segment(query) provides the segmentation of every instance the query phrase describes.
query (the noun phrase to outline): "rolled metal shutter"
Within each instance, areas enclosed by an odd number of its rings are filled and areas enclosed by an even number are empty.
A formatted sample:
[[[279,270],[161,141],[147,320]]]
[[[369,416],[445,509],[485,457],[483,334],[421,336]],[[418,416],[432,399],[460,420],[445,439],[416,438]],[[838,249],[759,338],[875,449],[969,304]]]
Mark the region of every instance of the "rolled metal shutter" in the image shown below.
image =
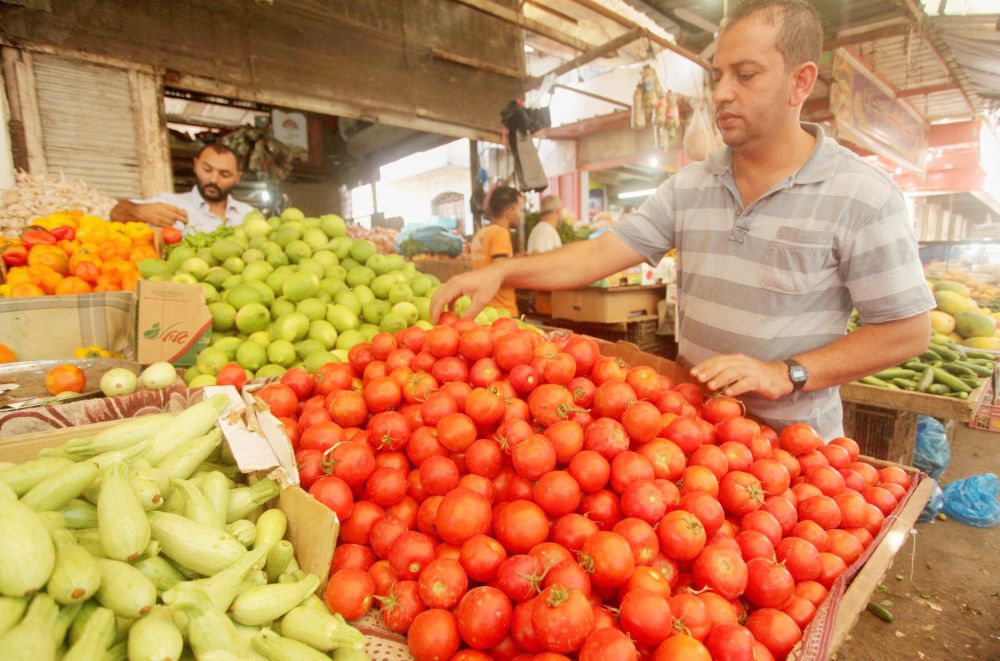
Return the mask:
[[[126,70],[38,53],[33,56],[33,68],[47,169],[50,174],[64,173],[66,177],[84,180],[105,194],[120,198],[141,197],[141,176],[136,133],[137,129],[128,74]]]

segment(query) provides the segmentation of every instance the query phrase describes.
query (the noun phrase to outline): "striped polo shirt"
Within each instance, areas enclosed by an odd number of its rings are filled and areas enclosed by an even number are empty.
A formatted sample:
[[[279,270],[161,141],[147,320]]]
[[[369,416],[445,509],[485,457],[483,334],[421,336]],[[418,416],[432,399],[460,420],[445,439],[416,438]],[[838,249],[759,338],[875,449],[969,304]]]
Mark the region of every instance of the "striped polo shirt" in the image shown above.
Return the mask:
[[[704,161],[687,166],[667,181],[636,211],[611,230],[653,265],[671,248],[677,248],[680,362],[689,368],[715,355],[739,353],[770,361],[783,359],[824,346],[843,336],[853,307],[866,324],[906,318],[934,308],[935,301],[927,288],[903,195],[888,175],[826,137],[820,125],[803,123],[802,127],[817,138],[814,152],[795,174],[776,184],[749,207],[743,204],[733,176],[729,148],[719,150]],[[827,440],[843,434],[839,387],[805,393],[799,392],[771,402],[753,393],[742,396],[751,414],[778,430],[793,422],[808,422]]]

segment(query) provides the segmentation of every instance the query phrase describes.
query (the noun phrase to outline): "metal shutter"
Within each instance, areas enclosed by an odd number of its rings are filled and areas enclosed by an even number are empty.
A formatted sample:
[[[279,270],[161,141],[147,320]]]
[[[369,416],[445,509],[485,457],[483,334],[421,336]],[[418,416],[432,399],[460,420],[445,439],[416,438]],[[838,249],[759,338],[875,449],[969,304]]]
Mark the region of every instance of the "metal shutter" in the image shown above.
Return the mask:
[[[45,54],[34,54],[33,68],[47,169],[50,174],[63,173],[66,177],[84,180],[105,194],[120,198],[141,197],[141,181],[134,114],[128,74],[126,70],[67,59]]]

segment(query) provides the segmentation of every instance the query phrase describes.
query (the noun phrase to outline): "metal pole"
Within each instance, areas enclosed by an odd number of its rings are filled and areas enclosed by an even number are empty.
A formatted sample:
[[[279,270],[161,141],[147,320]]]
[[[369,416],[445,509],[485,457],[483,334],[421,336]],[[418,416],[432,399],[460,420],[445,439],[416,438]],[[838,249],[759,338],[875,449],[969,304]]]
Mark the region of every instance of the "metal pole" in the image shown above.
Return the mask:
[[[478,151],[478,141],[470,138],[469,143],[470,177],[471,191],[474,192],[481,189],[482,185],[478,180],[477,175],[481,166]],[[477,233],[482,226],[482,210],[480,205],[470,205],[473,218],[473,234]],[[470,195],[470,201],[474,196]]]

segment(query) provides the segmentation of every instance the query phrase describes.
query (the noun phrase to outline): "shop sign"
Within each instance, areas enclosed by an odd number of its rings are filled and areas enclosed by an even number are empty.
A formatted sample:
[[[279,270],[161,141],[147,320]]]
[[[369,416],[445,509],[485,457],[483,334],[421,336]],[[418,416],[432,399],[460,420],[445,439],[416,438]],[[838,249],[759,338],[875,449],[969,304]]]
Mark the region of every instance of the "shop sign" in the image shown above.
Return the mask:
[[[925,169],[924,162],[929,134],[928,125],[914,109],[893,94],[891,90],[845,49],[837,49],[834,57],[830,98],[830,108],[836,120],[838,133],[863,147],[892,160],[907,169],[922,173]]]
[[[300,112],[288,112],[277,109],[272,109],[272,131],[275,139],[293,149],[308,151],[309,145],[307,120],[305,114]]]

